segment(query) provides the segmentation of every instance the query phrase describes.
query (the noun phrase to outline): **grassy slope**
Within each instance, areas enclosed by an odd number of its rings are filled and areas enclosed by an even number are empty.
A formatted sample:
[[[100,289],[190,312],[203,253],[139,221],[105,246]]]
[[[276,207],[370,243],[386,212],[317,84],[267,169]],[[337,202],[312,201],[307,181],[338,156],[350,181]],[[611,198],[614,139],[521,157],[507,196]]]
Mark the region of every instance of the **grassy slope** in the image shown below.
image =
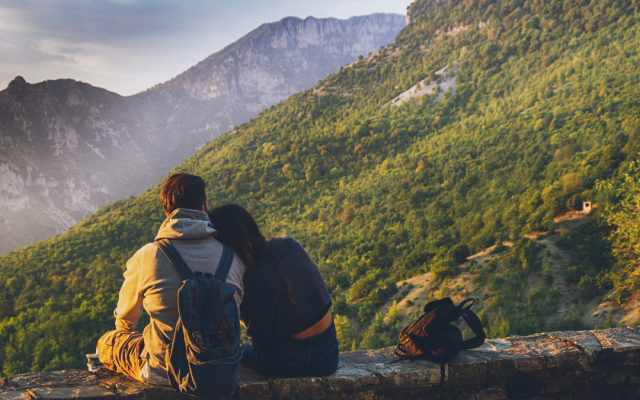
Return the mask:
[[[383,345],[352,333],[348,325],[357,324],[363,333],[383,330],[393,338],[393,322],[371,322],[377,308],[392,296],[391,283],[430,271],[440,281],[453,278],[458,272],[451,249],[463,242],[473,253],[502,240],[518,241],[523,232],[552,227],[554,217],[583,198],[597,198],[591,188],[596,179],[615,176],[621,162],[635,152],[634,131],[638,128],[640,77],[638,8],[634,1],[576,2],[453,2],[436,8],[423,0],[412,5],[412,24],[399,35],[396,43],[326,79],[319,88],[295,95],[207,146],[177,168],[204,176],[213,203],[237,202],[248,207],[271,235],[287,233],[301,240],[316,261],[335,296],[346,346],[353,340],[365,347]],[[124,263],[142,244],[151,241],[164,216],[157,200],[162,181],[143,195],[108,206],[62,235],[0,258],[0,337],[0,365],[5,375],[32,370],[83,367],[82,355],[109,326]],[[459,67],[456,93],[445,94],[441,104],[427,95],[414,104],[380,109],[386,102],[447,65]],[[537,331],[545,326],[527,324],[527,296],[516,296],[491,325],[506,327],[502,334]],[[601,296],[612,266],[603,253],[603,262],[583,268],[585,296]],[[521,261],[512,263],[512,277],[524,277],[526,265]],[[440,34],[460,26],[467,28],[456,35]],[[477,22],[489,20],[492,24],[480,29]]]

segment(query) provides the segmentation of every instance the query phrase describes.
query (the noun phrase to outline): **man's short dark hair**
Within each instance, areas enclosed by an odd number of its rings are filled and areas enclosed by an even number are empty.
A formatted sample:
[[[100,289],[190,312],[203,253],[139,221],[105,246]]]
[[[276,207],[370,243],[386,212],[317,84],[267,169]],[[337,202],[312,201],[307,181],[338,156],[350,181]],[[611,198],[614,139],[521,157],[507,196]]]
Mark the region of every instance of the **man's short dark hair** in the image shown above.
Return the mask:
[[[161,195],[161,200],[163,208],[166,214],[169,215],[174,211],[179,208],[198,210],[202,209],[206,202],[205,183],[201,177],[186,173],[176,173],[169,177],[162,190]]]

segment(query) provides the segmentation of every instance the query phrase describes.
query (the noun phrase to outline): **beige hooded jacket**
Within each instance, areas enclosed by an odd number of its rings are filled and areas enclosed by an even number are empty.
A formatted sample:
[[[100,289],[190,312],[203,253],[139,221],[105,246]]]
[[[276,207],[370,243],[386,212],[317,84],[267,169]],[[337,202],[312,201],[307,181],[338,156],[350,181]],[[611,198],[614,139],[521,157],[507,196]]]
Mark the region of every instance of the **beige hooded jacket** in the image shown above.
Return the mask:
[[[143,331],[145,346],[141,358],[146,359],[151,370],[161,376],[166,376],[166,368],[164,360],[166,345],[172,341],[175,327],[178,318],[177,293],[182,284],[182,280],[179,274],[159,249],[153,244],[146,244],[127,263],[127,268],[124,274],[125,280],[120,291],[118,304],[114,314],[116,318],[116,330],[129,331],[134,330],[144,308],[150,316],[150,323]],[[215,273],[222,254],[223,245],[215,239],[215,231],[205,212],[186,209],[177,209],[163,223],[155,239],[169,239],[184,259],[193,272]],[[239,308],[244,294],[242,278],[245,272],[245,267],[240,258],[235,256],[226,282],[236,288],[235,298]]]

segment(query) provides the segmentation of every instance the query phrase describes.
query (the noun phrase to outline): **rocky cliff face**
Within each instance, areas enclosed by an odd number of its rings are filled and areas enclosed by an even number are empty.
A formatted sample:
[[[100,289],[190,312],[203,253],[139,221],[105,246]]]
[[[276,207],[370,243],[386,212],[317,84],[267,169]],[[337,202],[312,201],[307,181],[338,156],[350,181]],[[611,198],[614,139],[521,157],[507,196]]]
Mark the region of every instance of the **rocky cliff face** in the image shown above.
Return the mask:
[[[162,98],[168,106],[170,126],[188,126],[192,133],[202,135],[202,144],[257,115],[261,111],[287,98],[292,94],[311,88],[320,80],[357,59],[359,55],[366,55],[391,42],[405,25],[403,16],[388,14],[376,14],[371,16],[355,17],[345,20],[308,18],[304,20],[297,18],[286,18],[276,23],[264,24],[243,38],[204,60],[172,80],[136,97],[156,102]],[[215,110],[215,116],[189,110]]]
[[[0,254],[62,232],[100,207],[120,197],[141,192],[139,184],[151,184],[150,175],[154,171],[146,166],[147,145],[155,140],[151,132],[140,129],[137,117],[128,106],[129,100],[113,93],[71,80],[48,81],[31,86],[18,76],[0,95],[0,225],[5,233],[0,244]],[[130,172],[142,168],[140,176],[134,178]]]
[[[264,25],[170,81],[137,95],[126,98],[99,88],[71,80],[48,81],[30,85],[19,76],[0,92],[0,228],[6,233],[0,244],[0,255],[62,232],[100,207],[118,199],[139,194],[206,143],[294,93],[313,87],[317,81],[363,55],[391,42],[405,25],[404,16],[380,14],[346,20],[286,18],[276,23]]]

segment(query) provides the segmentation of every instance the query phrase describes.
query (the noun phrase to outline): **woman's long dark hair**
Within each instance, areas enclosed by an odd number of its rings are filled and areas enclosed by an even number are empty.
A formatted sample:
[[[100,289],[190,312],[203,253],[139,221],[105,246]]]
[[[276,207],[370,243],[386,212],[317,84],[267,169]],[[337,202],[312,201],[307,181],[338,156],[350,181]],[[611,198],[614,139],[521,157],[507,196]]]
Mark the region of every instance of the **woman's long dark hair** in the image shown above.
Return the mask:
[[[208,215],[213,225],[217,232],[217,239],[231,248],[241,259],[247,268],[248,274],[257,262],[270,266],[272,268],[276,278],[286,286],[289,299],[295,304],[294,300],[291,293],[291,283],[283,273],[280,267],[280,257],[261,233],[257,224],[249,212],[241,206],[233,204],[227,204],[216,208],[210,211]]]

